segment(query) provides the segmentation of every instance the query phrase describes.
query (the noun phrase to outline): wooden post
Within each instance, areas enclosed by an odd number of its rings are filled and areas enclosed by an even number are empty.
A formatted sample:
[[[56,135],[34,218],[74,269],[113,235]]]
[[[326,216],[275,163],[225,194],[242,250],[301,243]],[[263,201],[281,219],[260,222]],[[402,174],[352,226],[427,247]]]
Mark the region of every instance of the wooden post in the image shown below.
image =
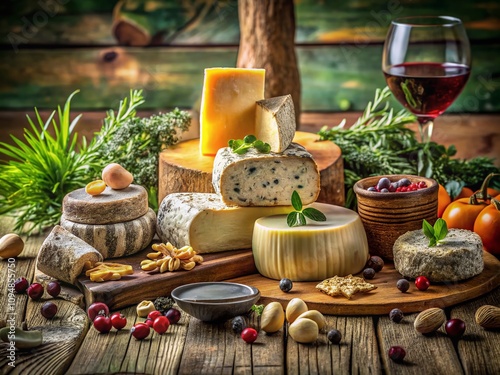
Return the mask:
[[[297,123],[299,129],[300,109],[300,79],[295,50],[295,17],[293,0],[238,0],[240,32],[240,42],[237,63],[237,67],[252,68],[266,68],[266,97],[273,97],[288,94],[292,95]]]

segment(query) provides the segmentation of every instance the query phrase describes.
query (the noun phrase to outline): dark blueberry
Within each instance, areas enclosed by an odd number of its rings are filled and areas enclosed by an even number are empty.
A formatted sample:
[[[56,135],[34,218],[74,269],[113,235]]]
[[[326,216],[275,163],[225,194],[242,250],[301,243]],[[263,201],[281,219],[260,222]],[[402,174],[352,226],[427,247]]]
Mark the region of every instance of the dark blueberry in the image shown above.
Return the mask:
[[[380,191],[380,192],[385,193],[389,192],[390,191],[386,188],[382,188]]]
[[[406,178],[403,178],[398,181],[398,183],[399,187],[408,186],[411,184],[410,180]]]
[[[232,321],[232,330],[237,334],[241,334],[241,333],[247,326],[245,319],[241,316],[236,316]]]
[[[377,192],[377,189],[374,187],[370,187],[366,190],[369,191]]]
[[[388,178],[384,177],[380,179],[377,184],[377,188],[380,190],[384,188],[389,188],[391,182]]]
[[[400,309],[396,308],[395,308],[390,311],[389,316],[390,320],[396,323],[400,323],[403,319],[404,316],[402,311]]]
[[[405,279],[399,279],[397,283],[397,288],[403,293],[404,293],[409,289],[410,283]]]
[[[342,336],[340,332],[336,329],[332,329],[327,333],[327,337],[329,341],[333,344],[339,344],[342,338]]]
[[[287,278],[284,278],[280,280],[279,286],[282,291],[286,293],[288,293],[293,288],[293,284],[291,280]]]
[[[367,268],[363,270],[363,277],[366,279],[373,279],[375,275],[376,272],[375,271],[373,268]]]

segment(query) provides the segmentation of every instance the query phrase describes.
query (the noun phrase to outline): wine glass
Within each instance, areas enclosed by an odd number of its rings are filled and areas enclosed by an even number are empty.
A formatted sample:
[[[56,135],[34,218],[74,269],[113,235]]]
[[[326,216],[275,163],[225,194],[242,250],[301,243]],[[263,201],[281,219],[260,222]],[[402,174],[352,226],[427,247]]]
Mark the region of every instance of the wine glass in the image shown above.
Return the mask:
[[[399,18],[392,21],[384,45],[382,63],[382,67],[388,86],[396,98],[410,111],[417,116],[421,141],[426,142],[431,141],[434,119],[445,111],[459,95],[468,80],[471,66],[471,57],[469,41],[464,27],[460,19],[447,16],[417,16]]]

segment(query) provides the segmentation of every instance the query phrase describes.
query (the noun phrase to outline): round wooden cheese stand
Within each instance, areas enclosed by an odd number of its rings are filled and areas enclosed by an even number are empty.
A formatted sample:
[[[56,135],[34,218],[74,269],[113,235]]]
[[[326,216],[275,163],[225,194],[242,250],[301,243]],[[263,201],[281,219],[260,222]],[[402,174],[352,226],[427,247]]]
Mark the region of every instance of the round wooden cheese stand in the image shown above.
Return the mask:
[[[163,151],[159,158],[159,189],[158,198],[160,203],[167,194],[178,192],[191,192],[214,193],[212,182],[212,172],[214,156],[205,156],[200,154],[199,139],[181,142]],[[294,142],[301,144],[311,153],[320,171],[320,178],[321,190],[317,201],[344,206],[344,175],[343,162],[340,148],[331,141],[318,141],[318,134],[303,132],[296,132]]]

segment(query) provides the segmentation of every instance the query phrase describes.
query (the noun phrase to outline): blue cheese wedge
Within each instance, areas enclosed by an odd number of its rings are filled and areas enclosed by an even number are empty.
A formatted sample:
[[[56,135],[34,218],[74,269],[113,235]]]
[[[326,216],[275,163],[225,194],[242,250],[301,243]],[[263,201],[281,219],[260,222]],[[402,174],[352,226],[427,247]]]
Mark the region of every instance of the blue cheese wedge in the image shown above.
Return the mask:
[[[453,282],[468,279],[481,273],[484,269],[483,252],[483,247],[481,239],[477,234],[471,231],[460,229],[450,229],[446,238],[436,246],[428,247],[429,241],[421,230],[410,231],[400,236],[395,242],[393,246],[394,265],[397,271],[406,277],[414,279],[420,276],[425,276],[432,282]]]
[[[252,239],[254,224],[257,219],[265,216],[289,213],[294,209],[290,206],[266,207],[229,207],[222,203],[218,195],[211,193],[173,193],[165,197],[160,206],[157,216],[157,233],[162,242],[169,242],[178,248],[189,244],[197,253],[208,253],[241,249],[250,249],[252,245]]]
[[[304,204],[310,204],[316,200],[320,192],[320,176],[318,168],[310,153],[306,151],[304,147],[293,142],[283,153],[272,153],[264,154],[252,148],[247,153],[240,155],[235,153],[229,148],[219,149],[214,161],[212,181],[215,192],[219,195],[223,203],[230,206],[275,206],[291,204],[291,196],[294,190],[298,192]]]
[[[256,112],[256,135],[257,139],[269,144],[272,152],[281,153],[289,147],[294,137],[296,129],[296,122],[293,101],[291,95],[281,96],[257,101]]]

